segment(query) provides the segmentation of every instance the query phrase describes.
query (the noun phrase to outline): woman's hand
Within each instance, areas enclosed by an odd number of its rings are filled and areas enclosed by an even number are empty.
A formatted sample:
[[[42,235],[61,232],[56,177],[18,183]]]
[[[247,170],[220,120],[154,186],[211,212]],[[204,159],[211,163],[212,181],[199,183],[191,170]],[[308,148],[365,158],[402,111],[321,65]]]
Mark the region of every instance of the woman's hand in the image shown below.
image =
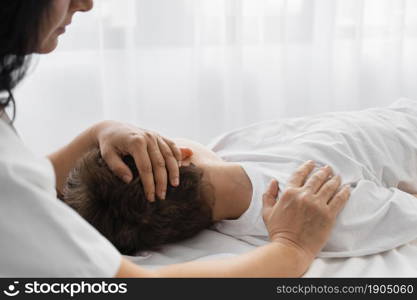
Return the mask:
[[[287,188],[278,201],[277,200],[279,187],[277,181],[272,181],[268,189],[263,196],[263,216],[271,241],[283,243],[296,248],[302,252],[306,259],[313,260],[325,244],[329,237],[337,216],[346,203],[350,196],[350,186],[345,186],[339,190],[341,180],[339,176],[332,176],[332,170],[328,166],[320,169],[307,180],[306,179],[314,168],[314,162],[308,162],[301,166],[293,175],[287,184]]]
[[[165,138],[154,132],[137,128],[131,125],[112,121],[104,121],[93,127],[92,131],[101,152],[103,158],[111,170],[120,178],[125,182],[128,183],[132,180],[133,176],[128,166],[123,162],[122,157],[126,155],[131,155],[134,159],[141,179],[144,187],[144,191],[149,201],[155,201],[155,190],[159,198],[165,199],[168,175],[172,186],[179,186],[179,167],[182,157],[180,150],[171,140]]]

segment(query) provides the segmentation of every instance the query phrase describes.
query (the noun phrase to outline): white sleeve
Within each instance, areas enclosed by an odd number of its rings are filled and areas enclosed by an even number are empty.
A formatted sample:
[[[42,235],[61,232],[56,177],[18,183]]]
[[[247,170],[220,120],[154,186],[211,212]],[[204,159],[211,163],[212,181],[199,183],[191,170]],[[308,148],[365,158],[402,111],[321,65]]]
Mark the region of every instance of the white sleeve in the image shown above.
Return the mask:
[[[25,161],[19,162],[0,161],[0,236],[2,242],[0,260],[0,276],[7,277],[114,277],[120,265],[121,256],[111,243],[109,242],[75,212],[55,197],[52,166],[45,161]]]
[[[381,186],[369,180],[360,180],[352,191],[351,196],[345,207],[339,215],[335,226],[332,232],[330,239],[319,255],[321,257],[338,257],[359,256],[377,253],[392,249],[409,242],[417,238],[417,198],[412,195],[395,188],[389,188]]]

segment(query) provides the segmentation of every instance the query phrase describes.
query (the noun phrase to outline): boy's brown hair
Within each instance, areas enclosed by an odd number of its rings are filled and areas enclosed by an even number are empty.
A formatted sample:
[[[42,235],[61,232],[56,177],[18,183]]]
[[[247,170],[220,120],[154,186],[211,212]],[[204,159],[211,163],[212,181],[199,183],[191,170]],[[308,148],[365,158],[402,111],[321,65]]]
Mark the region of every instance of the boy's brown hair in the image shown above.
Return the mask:
[[[157,199],[153,204],[147,201],[135,162],[131,156],[127,156],[123,159],[133,172],[134,178],[131,183],[127,184],[114,175],[100,155],[99,149],[90,152],[80,159],[76,166],[70,173],[63,192],[63,200],[115,245],[122,254],[131,255],[142,250],[155,250],[163,244],[179,241],[193,236],[202,230],[212,225],[212,207],[214,203],[211,187],[202,180],[203,171],[194,165],[180,167],[180,187],[174,187],[168,185],[165,201]]]

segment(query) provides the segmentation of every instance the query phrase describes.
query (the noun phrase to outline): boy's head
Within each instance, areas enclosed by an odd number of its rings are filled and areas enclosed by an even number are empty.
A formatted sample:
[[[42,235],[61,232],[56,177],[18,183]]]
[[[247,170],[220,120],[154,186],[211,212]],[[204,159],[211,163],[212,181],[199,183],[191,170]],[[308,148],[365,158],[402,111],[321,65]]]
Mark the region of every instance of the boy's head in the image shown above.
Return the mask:
[[[180,185],[176,187],[168,186],[165,200],[158,200],[153,203],[147,202],[134,160],[131,156],[124,157],[124,161],[132,170],[134,177],[131,183],[127,184],[114,175],[101,157],[99,150],[93,150],[85,155],[71,172],[67,180],[62,199],[115,245],[122,254],[133,254],[138,251],[156,249],[163,244],[180,241],[192,236],[213,224],[212,209],[214,198],[211,187],[202,180],[203,171],[194,165],[180,167]]]

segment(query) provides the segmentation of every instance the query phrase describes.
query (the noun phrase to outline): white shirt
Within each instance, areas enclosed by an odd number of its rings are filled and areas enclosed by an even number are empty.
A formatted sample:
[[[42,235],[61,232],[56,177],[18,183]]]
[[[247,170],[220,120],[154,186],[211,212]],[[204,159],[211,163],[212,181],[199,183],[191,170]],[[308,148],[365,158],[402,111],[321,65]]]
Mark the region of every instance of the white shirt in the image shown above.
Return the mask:
[[[330,239],[320,254],[323,257],[336,257],[366,255],[394,248],[417,238],[417,199],[408,193],[417,193],[417,101],[401,99],[389,107],[350,112],[327,113],[310,117],[278,120],[260,123],[224,134],[211,143],[209,147],[226,161],[239,162],[251,180],[253,188],[253,195],[249,209],[237,220],[222,221],[215,226],[219,231],[257,245],[264,244],[267,239],[267,232],[261,216],[262,195],[271,179],[276,178],[279,182],[281,191],[285,191],[285,185],[290,176],[301,164],[310,159],[316,161],[319,167],[328,164],[333,168],[335,174],[340,175],[344,184],[348,183],[353,187],[350,199],[338,218]]]
[[[116,274],[121,262],[121,255],[111,244],[73,210],[56,198],[55,183],[55,177],[52,165],[46,158],[39,158],[27,149],[12,129],[4,120],[0,119],[0,236],[1,240],[0,255],[0,277],[112,277]]]

